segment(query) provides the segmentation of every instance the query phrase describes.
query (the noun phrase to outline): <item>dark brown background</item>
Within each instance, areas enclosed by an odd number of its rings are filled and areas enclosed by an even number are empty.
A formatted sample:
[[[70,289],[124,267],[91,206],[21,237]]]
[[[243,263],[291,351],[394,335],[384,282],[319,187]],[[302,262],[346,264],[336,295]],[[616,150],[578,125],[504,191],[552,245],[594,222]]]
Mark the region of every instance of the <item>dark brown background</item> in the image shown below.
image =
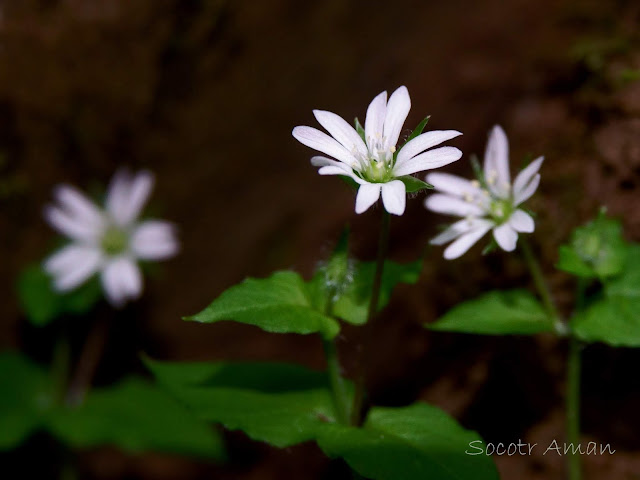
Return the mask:
[[[24,324],[14,294],[14,281],[24,264],[42,259],[55,237],[41,219],[41,209],[55,184],[68,181],[88,190],[106,182],[118,165],[152,168],[158,180],[150,210],[178,223],[184,251],[147,281],[145,299],[127,309],[111,332],[109,347],[96,381],[104,384],[126,373],[141,370],[136,355],[139,349],[165,359],[261,359],[294,361],[322,369],[322,351],[317,338],[269,335],[252,328],[225,323],[212,326],[186,324],[179,317],[199,310],[224,289],[247,276],[263,276],[276,269],[294,268],[307,276],[326,257],[344,224],[351,223],[355,255],[366,260],[374,256],[378,210],[355,216],[353,194],[337,179],[318,176],[308,161],[313,153],[290,137],[294,125],[313,124],[312,108],[328,109],[348,118],[364,115],[368,102],[379,92],[407,84],[414,104],[406,126],[412,127],[426,114],[432,115],[429,128],[456,128],[465,134],[453,143],[466,152],[463,160],[445,170],[469,176],[468,154],[483,152],[487,132],[494,123],[502,124],[510,137],[513,170],[526,155],[545,154],[541,187],[529,206],[539,213],[534,241],[564,312],[571,311],[572,280],[552,271],[558,245],[602,205],[623,219],[628,238],[639,241],[640,123],[639,41],[640,4],[633,1],[450,0],[443,2],[185,0],[5,0],[0,3],[0,317],[0,348],[20,347],[45,361],[51,330],[38,331]],[[530,281],[518,256],[496,253],[483,258],[476,247],[460,261],[444,262],[441,249],[430,249],[419,286],[399,288],[379,327],[371,386],[375,403],[400,406],[420,398],[440,406],[492,442],[526,440],[543,445],[563,437],[562,395],[564,346],[552,338],[487,338],[430,333],[421,328],[457,302],[494,287],[527,286]],[[640,401],[639,354],[594,345],[585,352],[583,438],[613,445],[615,456],[585,458],[586,478],[640,479]],[[327,461],[312,444],[279,451],[230,433],[231,465],[219,467],[158,455],[131,457],[106,448],[79,456],[83,478],[221,478],[240,479],[347,478],[342,464]],[[410,202],[404,217],[392,221],[391,256],[399,261],[417,258],[445,218],[425,212],[421,195]],[[540,455],[496,459],[505,479],[561,479],[563,468],[560,458]],[[45,439],[37,438],[16,453],[2,455],[6,465],[48,478],[57,453]],[[355,333],[348,328],[340,339],[347,362]]]

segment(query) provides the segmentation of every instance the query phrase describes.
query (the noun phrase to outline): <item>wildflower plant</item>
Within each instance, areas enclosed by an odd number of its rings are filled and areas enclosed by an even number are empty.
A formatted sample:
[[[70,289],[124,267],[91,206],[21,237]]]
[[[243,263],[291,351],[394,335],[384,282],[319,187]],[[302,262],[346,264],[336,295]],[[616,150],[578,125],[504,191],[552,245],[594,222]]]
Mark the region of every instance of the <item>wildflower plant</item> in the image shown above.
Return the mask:
[[[55,189],[56,204],[45,207],[45,218],[53,228],[71,240],[40,264],[26,268],[18,281],[18,292],[26,317],[36,328],[47,327],[55,338],[49,365],[43,366],[25,355],[15,352],[0,352],[0,450],[12,449],[26,441],[34,432],[45,432],[59,441],[70,453],[102,445],[114,445],[131,452],[158,451],[191,455],[208,459],[222,459],[224,451],[220,437],[157,384],[136,376],[123,378],[111,385],[92,388],[93,378],[106,340],[109,323],[114,322],[125,303],[136,299],[142,294],[142,274],[137,262],[166,259],[176,254],[179,248],[173,225],[164,221],[139,219],[153,187],[153,174],[145,171],[132,175],[122,169],[114,177],[106,194],[105,209],[100,207],[73,186],[62,185]],[[71,333],[85,323],[91,325],[84,345],[76,356],[70,341]],[[63,478],[75,475],[73,462],[59,466]],[[109,305],[99,304],[103,294]]]
[[[558,309],[533,249],[525,238],[520,239],[520,249],[531,274],[538,296],[524,289],[488,291],[478,298],[459,303],[434,323],[427,325],[431,330],[489,335],[531,335],[545,332],[554,334],[567,342],[566,441],[575,447],[568,457],[567,472],[569,480],[578,480],[582,477],[579,451],[580,433],[580,400],[581,350],[591,344],[600,342],[616,347],[640,347],[640,317],[636,314],[640,308],[640,245],[628,242],[623,238],[621,222],[606,216],[606,209],[602,209],[596,219],[574,230],[569,243],[559,247],[556,268],[575,277],[576,295],[573,310],[568,314]],[[445,251],[445,258],[454,259],[466,252],[470,246],[491,229],[498,245],[505,251],[515,250],[518,233],[532,233],[535,225],[530,215],[520,209],[521,203],[532,195],[539,185],[542,156],[532,162],[510,184],[506,137],[500,127],[494,127],[487,148],[484,168],[476,184],[459,178],[429,175],[428,180],[438,189],[447,193],[447,197],[431,196],[425,203],[430,210],[469,217],[453,225],[432,240],[432,244],[441,244],[457,238]],[[481,184],[486,190],[479,190]]]
[[[435,188],[424,204],[429,210],[461,218],[431,240],[434,245],[447,245],[443,256],[450,261],[460,257],[490,231],[495,245],[507,253],[519,247],[532,276],[537,295],[526,289],[493,290],[459,304],[427,327],[432,330],[491,335],[530,335],[550,332],[568,343],[566,409],[568,442],[579,442],[581,351],[588,343],[603,342],[613,346],[640,347],[640,246],[624,240],[621,224],[602,211],[596,219],[574,231],[568,243],[559,248],[558,270],[575,276],[578,291],[572,313],[559,310],[527,236],[535,231],[535,220],[523,205],[539,187],[543,157],[535,159],[511,180],[508,137],[499,125],[491,129],[482,167],[475,165],[476,179],[469,180],[442,172],[428,173],[425,183],[413,175],[457,161],[463,154],[454,146],[437,146],[462,134],[455,130],[424,132],[428,116],[404,139],[402,132],[411,104],[407,89],[401,86],[388,98],[384,91],[368,105],[364,126],[356,119],[353,127],[333,112],[314,110],[315,117],[328,134],[307,125],[293,128],[294,138],[324,155],[310,159],[321,175],[340,175],[356,186],[355,213],[362,214],[382,199],[376,260],[362,262],[351,255],[347,228],[331,254],[308,279],[291,270],[279,270],[264,278],[248,278],[219,294],[205,309],[183,320],[208,324],[230,321],[251,325],[273,334],[316,335],[321,342],[327,363],[323,372],[292,364],[261,362],[169,362],[141,356],[156,383],[132,377],[105,387],[90,389],[99,349],[90,337],[76,360],[65,332],[77,322],[96,322],[99,348],[106,333],[94,314],[103,295],[114,314],[143,294],[142,263],[170,258],[180,249],[173,225],[164,221],[140,219],[154,182],[149,172],[115,174],[102,208],[72,186],[57,187],[54,204],[45,208],[45,219],[70,241],[39,265],[28,268],[19,279],[19,295],[25,314],[35,327],[55,326],[58,337],[48,369],[19,353],[0,353],[0,450],[17,447],[36,431],[46,431],[71,450],[112,443],[128,451],[158,450],[217,459],[225,457],[221,439],[210,424],[244,432],[250,438],[282,449],[311,440],[329,457],[343,459],[356,475],[374,480],[422,479],[455,480],[495,480],[499,476],[490,456],[468,454],[469,445],[482,443],[478,436],[438,408],[419,401],[404,407],[374,406],[366,391],[374,329],[397,284],[416,284],[422,271],[423,259],[401,264],[387,259],[391,216],[405,214],[407,194]],[[346,375],[336,341],[347,323],[359,331],[358,366]],[[580,457],[569,456],[569,480],[580,480]]]
[[[469,442],[478,440],[478,435],[461,427],[455,420],[436,407],[420,402],[402,408],[390,408],[371,405],[365,390],[368,365],[372,358],[369,339],[378,314],[387,304],[397,283],[416,283],[422,269],[422,259],[401,265],[386,258],[391,214],[402,215],[405,210],[407,193],[431,187],[411,174],[445,165],[461,158],[461,151],[454,147],[430,148],[461,134],[453,130],[422,133],[426,119],[401,143],[401,131],[411,105],[407,89],[401,86],[387,99],[386,91],[377,96],[368,107],[364,128],[356,119],[355,128],[334,113],[315,110],[316,119],[331,135],[310,127],[295,127],[292,135],[302,143],[331,157],[313,157],[311,161],[321,175],[340,175],[357,185],[356,213],[363,213],[382,197],[381,223],[376,261],[358,261],[351,256],[347,231],[343,234],[331,256],[307,280],[295,271],[280,270],[265,278],[249,278],[221,293],[206,309],[184,320],[212,324],[222,321],[233,321],[255,326],[267,332],[320,336],[326,359],[326,372],[319,372],[290,364],[208,362],[188,363],[162,362],[147,358],[146,363],[160,383],[203,418],[232,430],[241,430],[251,438],[281,448],[313,440],[330,458],[342,458],[358,475],[377,480],[389,480],[422,478],[491,480],[499,477],[491,458],[465,455]],[[345,374],[336,343],[344,324],[360,327],[363,347],[360,351],[359,366],[348,378]]]

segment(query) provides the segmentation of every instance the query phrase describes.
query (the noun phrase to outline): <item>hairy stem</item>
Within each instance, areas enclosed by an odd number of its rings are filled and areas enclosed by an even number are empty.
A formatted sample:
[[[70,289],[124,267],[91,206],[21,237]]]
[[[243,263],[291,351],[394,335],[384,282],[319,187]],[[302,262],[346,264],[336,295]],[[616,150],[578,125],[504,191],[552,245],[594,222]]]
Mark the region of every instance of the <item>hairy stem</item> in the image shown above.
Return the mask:
[[[339,361],[335,340],[324,340],[324,348],[327,364],[327,368],[334,405],[338,421],[343,424],[348,424],[350,419],[350,400],[345,379],[341,375],[341,367]]]
[[[356,382],[353,403],[351,411],[351,425],[360,425],[363,420],[363,409],[365,393],[367,366],[370,359],[369,352],[373,331],[372,321],[378,309],[380,292],[382,280],[385,259],[387,252],[390,227],[390,214],[383,209],[379,233],[378,248],[376,266],[367,317],[367,322],[364,328],[364,341],[363,339],[360,360],[360,373]]]
[[[105,346],[108,334],[108,321],[104,318],[98,319],[89,333],[82,350],[75,373],[69,387],[66,400],[68,404],[74,406],[81,405],[90,387]]]
[[[561,318],[553,301],[551,293],[538,262],[534,255],[532,250],[526,238],[522,237],[520,240],[520,245],[522,252],[535,284],[537,290],[542,300],[545,309],[549,317],[553,319],[556,333],[564,335],[567,329]]]
[[[339,360],[336,341],[332,340],[323,339],[323,344],[327,365],[327,369],[333,401],[338,421],[343,424],[348,425],[350,418],[350,403],[349,394],[346,381],[341,374],[341,366]],[[333,307],[335,300],[335,291],[329,291],[327,302],[325,308],[325,315],[333,317]]]

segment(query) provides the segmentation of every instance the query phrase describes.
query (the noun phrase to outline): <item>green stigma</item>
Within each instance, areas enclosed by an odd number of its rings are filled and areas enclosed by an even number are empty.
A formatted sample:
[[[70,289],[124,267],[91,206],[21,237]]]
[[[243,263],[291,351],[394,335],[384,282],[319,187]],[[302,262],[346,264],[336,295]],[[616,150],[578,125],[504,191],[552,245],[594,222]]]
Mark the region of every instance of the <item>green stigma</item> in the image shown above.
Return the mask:
[[[128,246],[128,236],[124,231],[116,227],[110,226],[105,232],[101,241],[101,247],[106,254],[112,256],[117,255],[125,251]]]
[[[393,168],[387,162],[379,161],[371,161],[369,165],[366,169],[362,171],[362,175],[364,178],[366,180],[373,183],[385,183],[389,181],[393,178]]]
[[[508,220],[511,216],[513,212],[514,208],[511,200],[507,199],[496,199],[491,202],[490,209],[491,215],[494,221],[499,225],[503,223]]]

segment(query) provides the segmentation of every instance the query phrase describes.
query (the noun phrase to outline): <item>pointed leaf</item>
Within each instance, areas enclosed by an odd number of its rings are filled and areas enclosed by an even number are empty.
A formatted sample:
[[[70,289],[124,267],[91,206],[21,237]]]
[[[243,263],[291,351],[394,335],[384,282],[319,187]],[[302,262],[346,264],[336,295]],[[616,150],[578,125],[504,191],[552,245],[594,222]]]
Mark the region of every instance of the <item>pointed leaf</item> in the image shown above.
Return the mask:
[[[548,316],[539,301],[530,293],[524,290],[513,290],[509,291],[493,291],[485,294],[478,298],[459,304],[434,323],[427,325],[431,330],[492,335],[508,335],[512,334],[523,335],[554,331],[554,323]]]
[[[339,425],[327,425],[317,441],[324,452],[331,457],[341,457],[360,475],[373,480],[407,480],[426,479],[449,480],[498,480],[498,474],[491,457],[484,455],[471,455],[465,452],[478,452],[473,447],[484,449],[484,445],[478,434],[464,429],[453,419],[437,408],[424,404],[416,404],[403,408],[391,408],[373,407],[363,428],[357,428]]]
[[[428,183],[423,181],[416,177],[409,175],[396,178],[401,181],[405,184],[406,192],[409,193],[415,193],[424,190],[434,189],[434,186]]]
[[[157,451],[220,459],[224,458],[224,451],[220,436],[205,422],[199,420],[162,389],[141,379],[131,378],[114,386],[91,391],[83,405],[77,408],[59,408],[49,417],[49,429],[67,444],[77,448],[84,448],[105,445],[113,445],[132,452]]]
[[[265,279],[247,279],[243,282],[226,290],[203,311],[185,319],[207,323],[229,320],[257,326],[265,331],[277,333],[296,333],[301,334],[320,333],[327,338],[333,338],[340,330],[337,322],[321,313],[312,306],[304,281],[297,273],[289,271],[280,271]]]
[[[178,398],[188,406],[202,419],[221,424],[231,430],[242,430],[251,438],[282,448],[315,439],[320,431],[329,422],[335,421],[335,413],[325,374],[296,366],[279,364],[167,363],[147,360],[146,364],[163,384]]]
[[[640,347],[640,245],[633,244],[628,247],[625,266],[621,274],[612,278],[604,279],[604,293],[603,298],[597,300],[584,310],[576,315],[572,321],[572,326],[578,337],[587,342],[603,342],[613,346]]]
[[[602,209],[597,218],[583,226],[575,229],[572,234],[570,243],[560,247],[557,268],[577,276],[588,278],[605,278],[614,276],[622,272],[627,252],[627,246],[622,234],[622,226],[620,222],[607,216]]]

